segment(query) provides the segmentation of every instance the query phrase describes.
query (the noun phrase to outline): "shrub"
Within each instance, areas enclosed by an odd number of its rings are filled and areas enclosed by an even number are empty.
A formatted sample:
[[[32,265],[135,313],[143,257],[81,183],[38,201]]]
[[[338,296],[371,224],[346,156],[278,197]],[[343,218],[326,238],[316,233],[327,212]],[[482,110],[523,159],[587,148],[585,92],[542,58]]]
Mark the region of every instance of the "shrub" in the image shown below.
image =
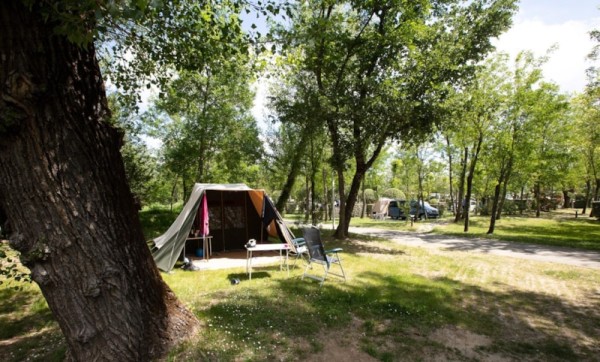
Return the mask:
[[[390,188],[383,191],[382,196],[385,197],[394,199],[405,200],[406,198],[405,194],[400,190],[396,188]]]

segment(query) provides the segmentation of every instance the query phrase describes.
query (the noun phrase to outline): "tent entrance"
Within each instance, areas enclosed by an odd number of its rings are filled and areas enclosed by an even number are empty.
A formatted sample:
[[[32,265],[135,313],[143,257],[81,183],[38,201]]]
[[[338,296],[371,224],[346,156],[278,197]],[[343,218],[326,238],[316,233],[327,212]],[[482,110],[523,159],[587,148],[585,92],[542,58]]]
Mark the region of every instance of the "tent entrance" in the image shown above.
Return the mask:
[[[191,235],[206,235],[212,237],[212,252],[243,250],[248,239],[255,239],[260,242],[284,242],[294,236],[285,225],[270,199],[266,196],[263,190],[251,189],[243,184],[195,184],[191,194],[188,200],[174,222],[164,234],[152,240],[152,254],[159,268],[165,271],[171,271],[184,248],[187,253],[194,254],[199,245],[197,240],[188,240]],[[208,234],[206,229],[208,224]]]
[[[213,252],[218,252],[230,250],[243,250],[246,242],[250,239],[254,239],[261,240],[261,218],[253,204],[247,191],[238,191],[206,190],[205,193],[207,200],[209,219],[209,228],[212,239],[212,248]],[[201,219],[198,210],[191,232],[195,230],[199,230]],[[192,244],[191,240],[186,245],[186,253],[193,253],[198,244]]]

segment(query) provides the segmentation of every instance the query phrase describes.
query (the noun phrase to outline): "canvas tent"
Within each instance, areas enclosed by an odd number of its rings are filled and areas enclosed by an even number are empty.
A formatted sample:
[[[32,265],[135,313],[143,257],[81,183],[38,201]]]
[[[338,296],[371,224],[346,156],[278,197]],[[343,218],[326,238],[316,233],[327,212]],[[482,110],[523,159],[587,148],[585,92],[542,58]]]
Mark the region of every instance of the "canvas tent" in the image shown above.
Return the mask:
[[[373,216],[388,216],[388,209],[390,202],[394,199],[388,198],[381,198],[373,204],[372,211]]]
[[[291,240],[294,236],[284,223],[271,201],[263,190],[252,189],[243,184],[195,184],[189,199],[174,222],[164,234],[152,240],[152,254],[159,268],[164,271],[170,271],[174,266],[182,251],[186,245],[186,241],[191,233],[207,231],[212,238],[212,252],[243,249],[248,239],[255,239],[259,242],[266,242],[270,239],[277,239],[277,243]],[[188,250],[194,250],[188,246]]]

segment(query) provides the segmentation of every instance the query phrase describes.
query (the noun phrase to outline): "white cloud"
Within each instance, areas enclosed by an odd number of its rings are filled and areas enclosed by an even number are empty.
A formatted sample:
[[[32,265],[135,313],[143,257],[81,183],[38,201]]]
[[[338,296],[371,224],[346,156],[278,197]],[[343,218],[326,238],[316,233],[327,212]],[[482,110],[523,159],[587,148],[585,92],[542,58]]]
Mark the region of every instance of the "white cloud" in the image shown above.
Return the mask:
[[[252,114],[257,121],[259,128],[264,129],[266,128],[266,124],[267,114],[266,115],[267,106],[268,82],[263,78],[259,78],[252,86],[255,93],[253,104],[251,111]]]
[[[585,70],[593,64],[586,58],[594,45],[589,36],[590,30],[594,29],[593,23],[598,23],[597,18],[593,21],[567,21],[556,24],[548,24],[537,18],[520,20],[506,33],[496,40],[495,44],[498,50],[507,52],[513,60],[517,53],[523,50],[531,50],[538,57],[546,54],[547,50],[556,44],[559,48],[550,54],[550,58],[543,68],[545,79],[553,81],[560,85],[561,89],[566,92],[582,91],[586,83]]]

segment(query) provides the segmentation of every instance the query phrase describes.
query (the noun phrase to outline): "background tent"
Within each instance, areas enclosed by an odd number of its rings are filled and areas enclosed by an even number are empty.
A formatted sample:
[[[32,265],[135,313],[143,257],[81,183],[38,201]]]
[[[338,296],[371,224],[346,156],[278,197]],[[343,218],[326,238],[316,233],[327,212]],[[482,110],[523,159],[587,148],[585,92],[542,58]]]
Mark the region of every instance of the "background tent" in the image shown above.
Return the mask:
[[[174,222],[164,234],[152,240],[153,244],[152,254],[159,268],[164,271],[170,271],[175,264],[186,244],[186,240],[190,235],[195,233],[202,234],[204,220],[206,220],[206,213],[201,206],[206,205],[208,220],[208,229],[212,238],[212,248],[213,252],[229,250],[241,250],[249,239],[255,239],[259,242],[266,242],[270,239],[282,243],[294,236],[284,223],[272,202],[263,190],[252,189],[243,184],[195,184],[189,199]],[[197,245],[196,241],[189,241],[188,250],[193,251]]]
[[[390,202],[394,199],[386,198],[379,198],[373,205],[372,210],[372,214],[377,215],[389,216],[388,215],[388,209]]]

